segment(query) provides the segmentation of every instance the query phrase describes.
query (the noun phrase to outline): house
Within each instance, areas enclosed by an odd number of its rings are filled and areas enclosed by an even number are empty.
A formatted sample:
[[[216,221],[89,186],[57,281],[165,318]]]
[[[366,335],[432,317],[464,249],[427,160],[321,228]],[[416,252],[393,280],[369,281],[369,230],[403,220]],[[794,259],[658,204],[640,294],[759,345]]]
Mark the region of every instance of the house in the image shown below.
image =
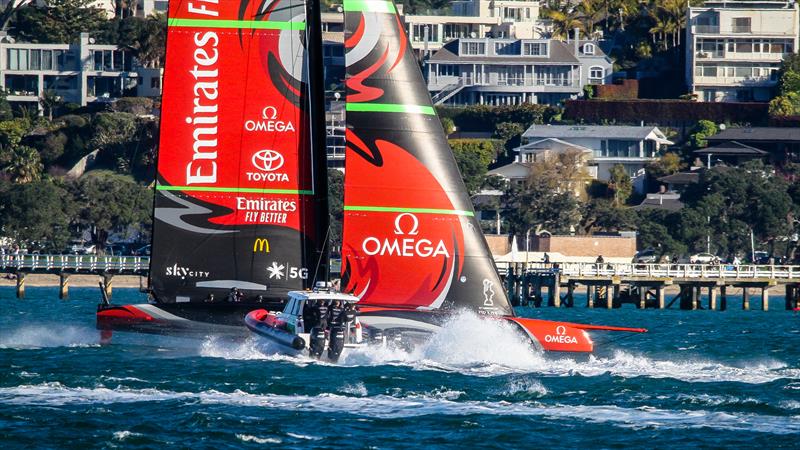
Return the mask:
[[[552,146],[553,151],[563,151],[564,145],[568,144],[571,148],[583,148],[592,152],[587,164],[593,177],[606,182],[610,179],[610,169],[618,163],[623,166],[632,179],[635,190],[640,193],[645,192],[645,166],[656,158],[660,151],[672,144],[657,127],[633,126],[538,125],[533,125],[523,133],[521,146],[514,150],[519,153],[516,162],[524,162],[542,151],[541,145]]]
[[[686,47],[686,81],[690,91],[701,101],[714,102],[749,101],[769,101],[778,79],[777,73],[784,56],[797,51],[800,25],[800,17],[796,1],[706,1],[703,6],[687,8]]]
[[[585,193],[585,187],[591,179],[597,179],[597,167],[590,164],[593,153],[591,149],[553,138],[547,138],[528,143],[514,150],[518,153],[514,162],[489,171],[488,175],[499,176],[514,184],[522,184],[532,176],[532,169],[535,164],[544,162],[554,157],[570,152],[575,153],[574,161],[577,169],[583,172],[582,176],[575,179],[569,187],[577,197]]]
[[[696,157],[706,164],[706,167],[712,167],[718,163],[730,165],[737,165],[753,159],[763,159],[769,156],[769,152],[735,141],[725,141],[693,152]]]
[[[586,84],[604,84],[609,82],[614,64],[595,41],[575,40],[569,43],[552,39],[516,39],[512,38],[494,39],[489,38],[477,39],[455,39],[446,44],[427,61],[428,88],[436,104],[463,105],[481,104],[494,105],[513,105],[527,103],[559,104],[562,100],[580,97]]]
[[[143,68],[135,62],[130,52],[113,45],[96,44],[88,33],[81,33],[78,43],[67,44],[18,43],[3,33],[0,37],[0,88],[6,89],[8,102],[30,106],[35,109],[39,107],[39,100],[45,91],[53,91],[65,101],[85,106],[90,103],[111,101],[124,96],[151,95],[156,92],[160,95],[161,71]]]
[[[538,1],[526,1],[465,0],[452,2],[449,14],[433,13],[418,15],[402,15],[412,47],[424,56],[439,49],[448,42],[455,39],[495,37],[529,39],[540,38],[549,31],[547,22],[539,21],[539,11],[540,5]]]
[[[769,153],[770,162],[780,164],[787,162],[800,162],[800,128],[760,127],[743,127],[739,128],[728,128],[706,138],[711,147],[733,141],[745,145],[750,146]]]

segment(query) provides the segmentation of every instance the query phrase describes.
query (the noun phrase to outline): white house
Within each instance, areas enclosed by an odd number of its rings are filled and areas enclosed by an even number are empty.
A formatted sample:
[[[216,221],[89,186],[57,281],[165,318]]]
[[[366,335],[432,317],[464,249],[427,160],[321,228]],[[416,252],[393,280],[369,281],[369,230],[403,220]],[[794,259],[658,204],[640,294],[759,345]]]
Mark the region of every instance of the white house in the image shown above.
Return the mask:
[[[797,51],[800,32],[800,18],[797,2],[791,1],[708,1],[702,6],[688,8],[686,34],[686,79],[690,92],[694,93],[699,101],[769,101],[771,93],[778,80],[777,74],[784,56]]]
[[[587,167],[590,176],[602,181],[609,181],[610,171],[614,165],[621,164],[631,177],[637,192],[645,192],[645,166],[656,158],[658,154],[665,146],[673,144],[657,127],[633,126],[595,126],[573,125],[533,125],[522,134],[522,145],[515,150],[518,154],[515,162],[504,170],[510,175],[520,171],[519,164],[529,164],[535,162],[538,156],[545,152],[554,152],[576,149],[589,153]],[[502,175],[501,167],[496,175]]]

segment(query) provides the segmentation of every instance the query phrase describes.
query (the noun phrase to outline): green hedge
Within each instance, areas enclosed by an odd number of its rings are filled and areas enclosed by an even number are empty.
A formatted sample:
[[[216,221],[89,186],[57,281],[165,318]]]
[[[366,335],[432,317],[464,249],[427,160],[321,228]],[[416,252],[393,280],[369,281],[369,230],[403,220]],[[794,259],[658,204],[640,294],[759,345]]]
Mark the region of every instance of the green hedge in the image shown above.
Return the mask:
[[[547,123],[559,113],[558,109],[547,105],[533,104],[520,104],[522,105],[504,106],[474,105],[464,107],[436,106],[439,117],[450,118],[461,131],[479,131],[494,132],[497,124],[505,122],[514,122],[521,123],[526,127],[534,123],[538,124]]]

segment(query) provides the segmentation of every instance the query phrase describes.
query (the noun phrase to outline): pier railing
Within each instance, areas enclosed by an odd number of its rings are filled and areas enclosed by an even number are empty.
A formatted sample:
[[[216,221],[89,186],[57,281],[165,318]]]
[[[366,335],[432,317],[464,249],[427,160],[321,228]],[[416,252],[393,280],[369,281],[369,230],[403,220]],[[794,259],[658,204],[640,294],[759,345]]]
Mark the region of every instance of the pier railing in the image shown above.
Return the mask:
[[[139,275],[145,275],[149,269],[149,257],[141,256],[109,256],[87,255],[58,255],[36,254],[27,254],[23,255],[0,255],[0,271],[5,272],[52,273],[56,274],[65,272],[78,273],[105,273]]]
[[[594,263],[578,262],[546,263],[534,262],[527,264],[527,272],[551,272],[570,277],[616,277],[639,278],[674,278],[697,279],[771,279],[785,281],[800,281],[800,265],[743,265],[721,264],[671,264],[613,263]]]

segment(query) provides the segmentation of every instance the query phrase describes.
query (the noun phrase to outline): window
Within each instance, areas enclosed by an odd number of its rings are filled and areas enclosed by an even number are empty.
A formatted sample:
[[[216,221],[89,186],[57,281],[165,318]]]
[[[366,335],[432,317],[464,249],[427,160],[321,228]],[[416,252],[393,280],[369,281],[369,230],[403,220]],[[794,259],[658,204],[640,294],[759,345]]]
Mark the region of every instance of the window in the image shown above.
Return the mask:
[[[486,46],[485,42],[461,42],[461,55],[485,55],[486,51]]]
[[[739,53],[752,53],[753,49],[753,46],[751,41],[742,41],[736,43],[736,52]]]
[[[604,78],[605,72],[603,67],[597,66],[592,66],[589,70],[589,83],[597,83],[601,82]]]
[[[589,55],[594,55],[595,53],[595,48],[594,44],[589,43],[585,43],[583,47],[583,53]]]
[[[458,65],[448,64],[440,64],[438,67],[438,75],[443,76],[455,76],[459,75]]]
[[[547,43],[538,42],[536,43],[525,43],[523,46],[523,54],[527,56],[547,56]]]
[[[601,142],[601,150],[602,156],[611,157],[639,157],[639,142],[631,140],[606,140]]]
[[[747,78],[751,76],[752,74],[752,69],[751,67],[743,66],[737,66],[739,67],[735,67],[735,77],[742,78]]]
[[[413,41],[418,42],[439,42],[438,33],[438,26],[430,24],[413,24]]]
[[[751,33],[751,18],[747,17],[743,17],[741,18],[732,18],[732,31],[735,33]]]
[[[30,53],[30,68],[33,70],[37,70],[41,69],[41,59],[42,51],[40,50],[31,50]]]
[[[520,55],[520,48],[519,41],[515,41],[513,42],[499,42],[495,43],[495,54],[498,55],[508,56],[509,55]]]

